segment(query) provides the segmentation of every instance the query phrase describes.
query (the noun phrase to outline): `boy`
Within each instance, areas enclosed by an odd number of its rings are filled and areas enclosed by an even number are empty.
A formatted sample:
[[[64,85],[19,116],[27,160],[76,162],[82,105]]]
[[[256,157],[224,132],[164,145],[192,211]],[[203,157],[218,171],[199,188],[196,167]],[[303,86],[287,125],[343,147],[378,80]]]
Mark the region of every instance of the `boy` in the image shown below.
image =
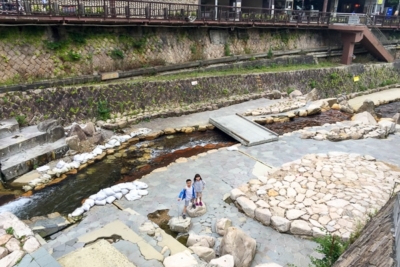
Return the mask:
[[[196,208],[195,203],[194,205],[193,201],[196,197],[195,193],[194,188],[192,185],[192,183],[191,179],[187,179],[186,182],[186,187],[180,192],[178,200],[179,201],[184,199],[185,200],[185,204],[184,206],[182,215],[183,219],[186,219],[186,209],[188,205],[192,202],[193,208]]]

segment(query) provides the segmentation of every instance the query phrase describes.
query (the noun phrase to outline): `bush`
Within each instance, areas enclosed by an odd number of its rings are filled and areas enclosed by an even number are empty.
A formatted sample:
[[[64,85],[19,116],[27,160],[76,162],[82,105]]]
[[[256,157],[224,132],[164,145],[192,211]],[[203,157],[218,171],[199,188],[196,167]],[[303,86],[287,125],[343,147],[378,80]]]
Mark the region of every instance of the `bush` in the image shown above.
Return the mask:
[[[102,120],[106,120],[111,118],[110,113],[110,111],[108,107],[108,103],[107,100],[103,100],[105,101],[99,101],[98,104],[98,117]]]
[[[230,47],[228,43],[226,43],[224,47],[224,55],[227,56],[231,56],[232,55],[231,52]]]
[[[271,48],[270,47],[267,54],[267,58],[270,59],[274,58],[273,57],[273,53]]]
[[[23,126],[27,124],[26,117],[25,115],[17,115],[15,119],[16,119],[19,125],[19,126]]]
[[[328,232],[326,236],[313,239],[320,245],[315,250],[320,253],[324,255],[322,259],[318,259],[314,257],[310,256],[310,259],[313,266],[318,267],[331,267],[345,250],[347,249],[349,243],[343,241],[340,237],[332,235]]]
[[[110,57],[115,60],[122,59],[124,59],[125,55],[124,55],[123,51],[117,48],[114,48],[110,53]]]

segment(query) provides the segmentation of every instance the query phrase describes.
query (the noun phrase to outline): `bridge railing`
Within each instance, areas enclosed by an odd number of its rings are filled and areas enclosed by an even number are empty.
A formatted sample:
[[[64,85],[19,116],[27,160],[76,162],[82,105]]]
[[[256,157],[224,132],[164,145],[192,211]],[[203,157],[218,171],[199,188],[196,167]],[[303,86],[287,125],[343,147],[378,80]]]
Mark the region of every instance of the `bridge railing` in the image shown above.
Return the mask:
[[[288,10],[244,7],[204,5],[186,4],[162,2],[139,1],[131,0],[0,0],[0,16],[33,16],[37,17],[42,16],[77,17],[81,18],[86,17],[107,19],[114,18],[124,18],[132,20],[139,20],[146,21],[157,20],[180,21],[192,22],[196,20],[199,21],[214,21],[235,23],[270,24],[302,24],[325,25],[336,23],[348,23],[353,14],[337,13],[325,13],[316,11]],[[398,16],[370,16],[368,20],[365,14],[356,14],[359,18],[359,23],[370,26],[374,25],[381,27],[387,26],[400,28],[400,20]]]

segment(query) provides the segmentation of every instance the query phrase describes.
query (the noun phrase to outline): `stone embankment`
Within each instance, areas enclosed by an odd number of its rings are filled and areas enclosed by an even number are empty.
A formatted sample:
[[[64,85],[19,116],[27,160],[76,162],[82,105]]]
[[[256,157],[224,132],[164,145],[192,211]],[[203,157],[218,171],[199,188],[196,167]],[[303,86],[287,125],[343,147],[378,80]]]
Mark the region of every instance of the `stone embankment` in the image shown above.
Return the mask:
[[[366,221],[369,215],[375,213],[384,206],[391,196],[396,182],[400,182],[400,173],[384,163],[376,161],[373,157],[366,155],[350,154],[335,152],[331,152],[327,154],[311,154],[293,162],[286,163],[280,168],[275,170],[261,178],[251,180],[247,183],[231,191],[231,198],[246,215],[257,220],[266,225],[270,225],[280,232],[287,232],[297,235],[319,237],[329,232],[347,239],[357,228],[357,223]]]

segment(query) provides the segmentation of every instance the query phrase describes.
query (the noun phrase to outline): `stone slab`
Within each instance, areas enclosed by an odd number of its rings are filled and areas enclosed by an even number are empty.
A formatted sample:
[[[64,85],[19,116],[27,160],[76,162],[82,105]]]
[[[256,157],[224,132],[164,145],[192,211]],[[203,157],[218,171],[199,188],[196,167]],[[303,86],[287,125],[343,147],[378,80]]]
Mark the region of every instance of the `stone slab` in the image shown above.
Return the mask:
[[[115,79],[119,78],[119,73],[117,72],[109,72],[107,73],[102,73],[101,76],[101,80],[108,80]]]
[[[13,119],[1,120],[0,123],[0,138],[5,138],[13,135],[19,132],[19,125],[15,118],[11,118]]]
[[[133,231],[126,225],[121,221],[117,220],[106,225],[102,228],[95,230],[89,233],[78,238],[78,242],[88,243],[96,240],[99,238],[110,237],[114,235],[119,235],[123,240],[129,241],[138,245],[140,249],[141,253],[148,261],[153,259],[161,261],[165,258],[141,237]]]
[[[240,142],[244,145],[248,146],[252,146],[279,140],[278,139],[278,135],[266,128],[242,117],[237,115],[227,115],[229,116],[215,117],[210,117],[209,122],[219,129]]]
[[[9,180],[26,173],[32,170],[34,163],[38,162],[41,164],[45,164],[50,161],[58,159],[64,156],[64,154],[69,150],[68,146],[65,142],[65,137],[53,143],[47,143],[22,151],[17,154],[2,160],[2,170],[7,180]]]
[[[78,250],[70,253],[63,257],[59,259],[60,264],[64,267],[85,267],[89,266],[104,267],[116,266],[123,267],[137,267],[128,260],[126,256],[125,256],[105,240],[99,240],[99,241]]]
[[[165,232],[165,231],[160,228],[158,228],[157,227],[156,232],[160,233],[162,240],[159,241],[158,244],[161,247],[167,246],[170,250],[171,251],[171,255],[173,255],[177,253],[182,252],[188,249],[188,248],[183,245],[178,241],[174,238],[166,233]]]

